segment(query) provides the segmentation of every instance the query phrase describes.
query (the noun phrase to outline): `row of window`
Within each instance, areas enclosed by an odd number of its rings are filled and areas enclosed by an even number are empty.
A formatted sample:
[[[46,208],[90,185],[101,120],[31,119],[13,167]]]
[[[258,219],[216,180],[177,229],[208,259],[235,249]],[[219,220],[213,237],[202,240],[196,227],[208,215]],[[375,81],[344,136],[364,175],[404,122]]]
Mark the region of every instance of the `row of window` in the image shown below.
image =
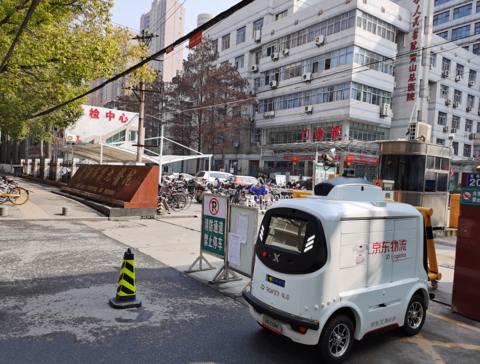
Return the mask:
[[[326,103],[350,99],[377,105],[379,106],[384,103],[390,104],[391,96],[390,92],[367,86],[354,82],[344,83],[307,91],[271,98],[259,100],[255,112],[262,113],[272,111],[277,111],[310,105]]]
[[[474,34],[480,34],[480,22],[476,22],[474,26],[474,32],[475,33],[471,34],[471,24],[469,24],[453,29],[452,28],[452,33],[451,40],[454,41],[460,39],[462,39]],[[445,39],[446,40],[450,39],[449,38],[448,30],[444,31],[436,34],[439,36]],[[469,50],[468,46],[465,47],[468,51]],[[443,14],[438,14],[441,15]]]
[[[290,64],[283,67],[267,71],[262,73],[260,85],[268,85],[272,81],[282,81],[301,76],[306,73],[314,73],[352,63],[355,59],[355,63],[368,66],[369,68],[392,75],[393,73],[393,61],[376,53],[357,47],[352,46],[311,58],[307,60]]]
[[[246,26],[243,27],[238,29],[237,28],[236,39],[236,43],[237,45],[242,43],[246,41]],[[226,50],[230,48],[230,33],[222,37],[221,49],[222,51]],[[263,18],[253,22],[253,27],[252,38],[254,33],[254,32],[258,30],[259,30],[260,32],[263,27],[264,18],[263,20]],[[218,50],[218,40],[215,40],[216,48],[217,52]]]
[[[389,140],[389,129],[364,123],[354,122],[350,122],[349,135],[342,135],[343,131],[342,122],[329,122],[312,125],[311,129],[306,125],[298,125],[266,129],[265,131],[267,136],[266,140],[267,144],[279,144],[292,143],[307,142],[311,140],[315,142],[322,141],[328,141],[341,139],[370,141],[385,140]],[[252,142],[261,142],[261,131],[259,130],[252,134]]]
[[[270,57],[273,52],[280,52],[284,49],[290,49],[314,41],[314,38],[322,34],[327,35],[334,34],[353,27],[355,22],[355,11],[350,11],[350,12],[340,15],[304,29],[300,30],[276,40],[264,45],[262,48],[262,57]]]
[[[452,62],[449,58],[442,57],[442,71],[449,71],[447,72],[453,71]],[[465,66],[457,62],[455,70],[455,76],[460,76],[462,80],[463,79],[466,73]],[[468,81],[471,81],[476,82],[477,71],[470,69],[468,73]],[[434,67],[436,67],[436,54],[432,53],[431,52],[430,60],[430,64]]]
[[[450,99],[449,96],[449,87],[445,85],[441,84],[440,89],[440,97],[444,99]],[[463,95],[462,91],[461,91],[454,89],[454,93],[453,102],[458,102],[461,106],[462,102],[462,95]],[[475,97],[472,95],[468,94],[467,97],[467,102],[466,106],[469,107],[474,108]]]
[[[468,144],[464,144],[463,153],[463,157],[468,157],[468,158],[472,157],[472,145]],[[453,154],[457,156],[459,155],[459,143],[454,141],[452,144],[453,150]],[[446,145],[446,141],[445,139],[437,138],[436,140],[436,144],[442,145]]]
[[[438,125],[444,126],[448,126],[448,114],[443,112],[439,112],[438,115],[438,119],[437,121]],[[451,129],[452,128],[454,128],[458,130],[461,130],[461,118],[458,116],[452,115]],[[472,133],[475,129],[473,120],[466,119],[465,124],[465,129],[464,127],[465,132],[470,133]],[[480,132],[480,123],[477,123],[477,132]]]
[[[392,25],[375,17],[360,11],[359,10],[359,15],[357,18],[357,27],[363,28],[363,29],[368,31],[392,42],[396,42],[395,41],[396,28]]]

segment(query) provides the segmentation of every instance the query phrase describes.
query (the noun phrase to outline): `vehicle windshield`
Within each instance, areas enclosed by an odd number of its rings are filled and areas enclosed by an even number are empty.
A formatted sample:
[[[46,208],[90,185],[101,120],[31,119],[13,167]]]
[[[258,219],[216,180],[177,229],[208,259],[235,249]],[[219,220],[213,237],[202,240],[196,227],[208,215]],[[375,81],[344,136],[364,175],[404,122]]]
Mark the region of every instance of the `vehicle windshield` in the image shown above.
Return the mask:
[[[307,229],[308,221],[299,219],[288,218],[277,216],[272,216],[268,231],[268,235],[264,244],[273,246],[298,253],[301,253],[303,247],[305,235]]]
[[[196,175],[196,177],[203,177],[205,174],[205,172],[198,172]]]

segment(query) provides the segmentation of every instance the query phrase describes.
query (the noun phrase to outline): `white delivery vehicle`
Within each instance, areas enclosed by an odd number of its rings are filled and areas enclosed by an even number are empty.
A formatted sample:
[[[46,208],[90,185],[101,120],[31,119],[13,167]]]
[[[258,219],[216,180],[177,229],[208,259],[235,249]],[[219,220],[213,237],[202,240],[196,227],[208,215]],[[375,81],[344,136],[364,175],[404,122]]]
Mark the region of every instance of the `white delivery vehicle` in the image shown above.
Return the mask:
[[[319,354],[325,363],[342,363],[351,349],[354,339],[361,340],[368,334],[389,328],[402,327],[406,335],[414,335],[420,331],[424,323],[430,298],[427,287],[428,280],[427,249],[422,215],[411,205],[384,201],[382,189],[363,179],[339,177],[318,184],[314,190],[315,195],[305,199],[292,199],[278,202],[267,211],[260,227],[255,249],[255,269],[250,292],[244,292],[243,296],[250,306],[250,312],[260,325],[299,343],[309,345],[319,345]]]

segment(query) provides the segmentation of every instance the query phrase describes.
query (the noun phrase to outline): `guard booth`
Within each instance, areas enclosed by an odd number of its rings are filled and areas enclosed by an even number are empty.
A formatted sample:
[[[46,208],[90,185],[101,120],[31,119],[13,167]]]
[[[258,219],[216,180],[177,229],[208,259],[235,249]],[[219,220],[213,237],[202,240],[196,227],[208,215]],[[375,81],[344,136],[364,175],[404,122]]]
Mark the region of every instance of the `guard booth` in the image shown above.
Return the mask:
[[[396,202],[407,203],[419,207],[433,208],[432,225],[437,228],[442,228],[448,225],[447,218],[449,195],[449,179],[452,154],[452,148],[440,145],[414,140],[408,141],[393,141],[377,142],[380,147],[380,159],[379,180],[394,180],[393,197]]]

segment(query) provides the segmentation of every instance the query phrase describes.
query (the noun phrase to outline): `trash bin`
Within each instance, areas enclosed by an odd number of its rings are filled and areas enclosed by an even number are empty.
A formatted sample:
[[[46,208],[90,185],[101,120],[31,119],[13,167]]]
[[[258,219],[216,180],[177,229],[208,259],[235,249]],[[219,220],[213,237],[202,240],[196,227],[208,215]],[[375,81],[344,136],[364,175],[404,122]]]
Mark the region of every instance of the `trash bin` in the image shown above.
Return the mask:
[[[13,167],[14,169],[14,177],[20,177],[22,175],[23,167],[21,166],[15,166]]]
[[[458,224],[460,209],[460,194],[451,194],[450,197],[450,216],[449,227],[452,228],[458,228]]]

